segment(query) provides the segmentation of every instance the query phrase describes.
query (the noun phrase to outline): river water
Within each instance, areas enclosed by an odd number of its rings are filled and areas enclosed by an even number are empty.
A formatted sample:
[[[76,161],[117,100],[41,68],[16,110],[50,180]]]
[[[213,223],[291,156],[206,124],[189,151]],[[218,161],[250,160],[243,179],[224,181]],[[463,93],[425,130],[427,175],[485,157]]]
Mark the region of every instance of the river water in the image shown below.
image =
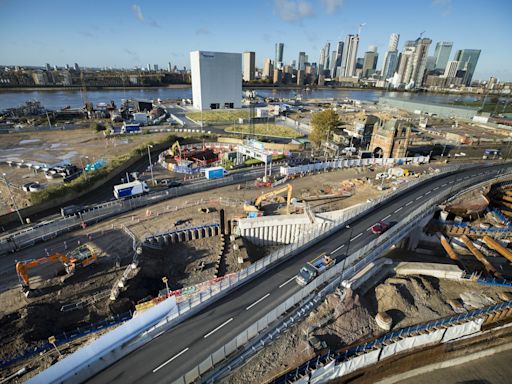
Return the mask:
[[[446,103],[457,99],[467,101],[475,101],[475,96],[465,96],[419,93],[390,92],[379,90],[358,90],[316,89],[309,91],[303,91],[291,89],[276,89],[260,88],[255,91],[260,96],[267,97],[292,98],[299,92],[303,99],[316,98],[331,98],[342,99],[347,98],[365,101],[377,101],[380,96],[386,96],[438,103]],[[83,105],[81,90],[35,90],[33,91],[0,91],[0,111],[7,108],[19,106],[30,100],[39,100],[44,107],[50,110],[60,109],[67,106],[74,107],[79,107]],[[108,103],[112,100],[119,106],[122,99],[144,99],[155,100],[159,98],[163,100],[168,99],[192,99],[192,93],[191,88],[146,88],[142,89],[91,90],[87,92],[88,99],[95,105],[100,102]]]

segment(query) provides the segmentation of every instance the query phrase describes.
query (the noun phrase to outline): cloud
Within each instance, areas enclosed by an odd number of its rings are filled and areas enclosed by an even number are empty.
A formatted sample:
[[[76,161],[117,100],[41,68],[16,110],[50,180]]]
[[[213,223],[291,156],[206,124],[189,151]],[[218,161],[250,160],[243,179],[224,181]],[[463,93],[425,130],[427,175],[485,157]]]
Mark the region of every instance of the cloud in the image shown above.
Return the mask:
[[[133,13],[138,20],[142,22],[144,22],[145,21],[144,16],[142,12],[141,8],[139,5],[133,4],[131,8]]]
[[[195,32],[196,35],[206,35],[210,34],[210,31],[205,27],[200,27],[196,29]]]
[[[345,0],[321,0],[322,6],[323,4],[324,9],[327,14],[332,14],[336,12],[338,8],[339,8],[343,5],[344,1]]]
[[[131,56],[132,61],[136,62],[140,62],[141,61],[139,55],[135,52],[127,48],[124,48],[123,50],[127,55]]]
[[[306,37],[309,42],[314,42],[318,40],[319,39],[318,35],[315,31],[309,30],[305,30],[304,32]]]
[[[445,17],[449,15],[451,15],[450,14],[452,10],[452,0],[432,0],[432,4],[433,6],[441,9],[441,15]]]
[[[295,22],[303,20],[305,18],[313,16],[314,14],[313,8],[309,2],[305,0],[274,0],[274,13],[280,18],[285,21],[290,22]]]

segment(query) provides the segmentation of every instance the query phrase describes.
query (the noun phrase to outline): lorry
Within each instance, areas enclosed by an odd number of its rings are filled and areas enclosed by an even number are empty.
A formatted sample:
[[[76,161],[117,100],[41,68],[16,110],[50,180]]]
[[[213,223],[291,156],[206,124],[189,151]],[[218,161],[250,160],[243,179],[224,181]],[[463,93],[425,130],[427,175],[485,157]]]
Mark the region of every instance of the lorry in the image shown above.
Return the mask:
[[[136,123],[128,123],[127,125],[126,121],[121,128],[121,133],[124,134],[137,133],[141,133],[140,124]]]
[[[116,185],[115,184],[113,192],[116,199],[122,199],[137,196],[149,192],[149,186],[143,181],[137,180],[132,182]]]
[[[205,178],[209,180],[214,179],[220,178],[224,177],[227,173],[224,168],[219,166],[220,167],[213,167],[204,169],[205,174]]]
[[[319,256],[313,260],[309,262],[304,265],[296,276],[296,281],[299,285],[304,286],[308,284],[318,276],[323,273],[330,268],[335,265],[335,260],[326,254],[324,253]]]
[[[482,158],[485,160],[486,159],[495,159],[501,157],[501,151],[498,149],[486,149],[485,151],[484,149],[484,154]]]

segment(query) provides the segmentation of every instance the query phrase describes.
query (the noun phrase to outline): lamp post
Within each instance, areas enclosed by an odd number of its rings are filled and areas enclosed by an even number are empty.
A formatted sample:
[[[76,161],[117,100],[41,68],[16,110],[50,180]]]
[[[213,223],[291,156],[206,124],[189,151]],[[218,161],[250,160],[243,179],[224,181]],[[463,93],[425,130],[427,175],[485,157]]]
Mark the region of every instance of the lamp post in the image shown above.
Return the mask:
[[[348,256],[349,250],[351,239],[353,229],[350,225],[346,225],[345,227],[346,229],[350,229],[348,240],[347,250],[345,256],[346,257]]]
[[[152,182],[152,185],[155,186],[155,182],[153,172],[153,165],[152,165],[150,149],[150,148],[154,147],[152,145],[148,145],[148,156],[150,169]]]
[[[24,224],[23,219],[20,213],[15,200],[11,191],[10,186],[6,178],[6,173],[2,173],[4,183],[5,183],[8,189],[8,191],[14,207],[16,211],[20,221],[22,225]]]
[[[168,283],[168,278],[164,276],[163,278],[162,276],[162,280],[166,287],[167,295],[168,297],[170,292],[169,288]]]

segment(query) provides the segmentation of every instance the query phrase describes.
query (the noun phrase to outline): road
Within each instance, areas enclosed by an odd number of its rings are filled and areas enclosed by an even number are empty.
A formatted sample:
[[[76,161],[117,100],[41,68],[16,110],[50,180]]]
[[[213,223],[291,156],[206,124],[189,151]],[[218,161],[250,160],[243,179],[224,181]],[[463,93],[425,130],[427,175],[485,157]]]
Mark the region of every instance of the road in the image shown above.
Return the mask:
[[[482,176],[486,172],[493,174],[505,166],[496,166],[491,169],[473,169],[449,176],[445,176],[418,186],[412,191],[397,197],[372,211],[352,223],[348,229],[344,229],[326,239],[311,249],[307,250],[248,283],[169,331],[161,335],[93,377],[90,383],[169,383],[185,374],[273,308],[300,289],[293,279],[303,264],[323,252],[329,253],[339,261],[345,257],[348,252],[353,252],[363,247],[376,236],[368,229],[379,220],[390,222],[398,222],[410,212],[442,189],[455,188],[460,181],[471,177]]]

